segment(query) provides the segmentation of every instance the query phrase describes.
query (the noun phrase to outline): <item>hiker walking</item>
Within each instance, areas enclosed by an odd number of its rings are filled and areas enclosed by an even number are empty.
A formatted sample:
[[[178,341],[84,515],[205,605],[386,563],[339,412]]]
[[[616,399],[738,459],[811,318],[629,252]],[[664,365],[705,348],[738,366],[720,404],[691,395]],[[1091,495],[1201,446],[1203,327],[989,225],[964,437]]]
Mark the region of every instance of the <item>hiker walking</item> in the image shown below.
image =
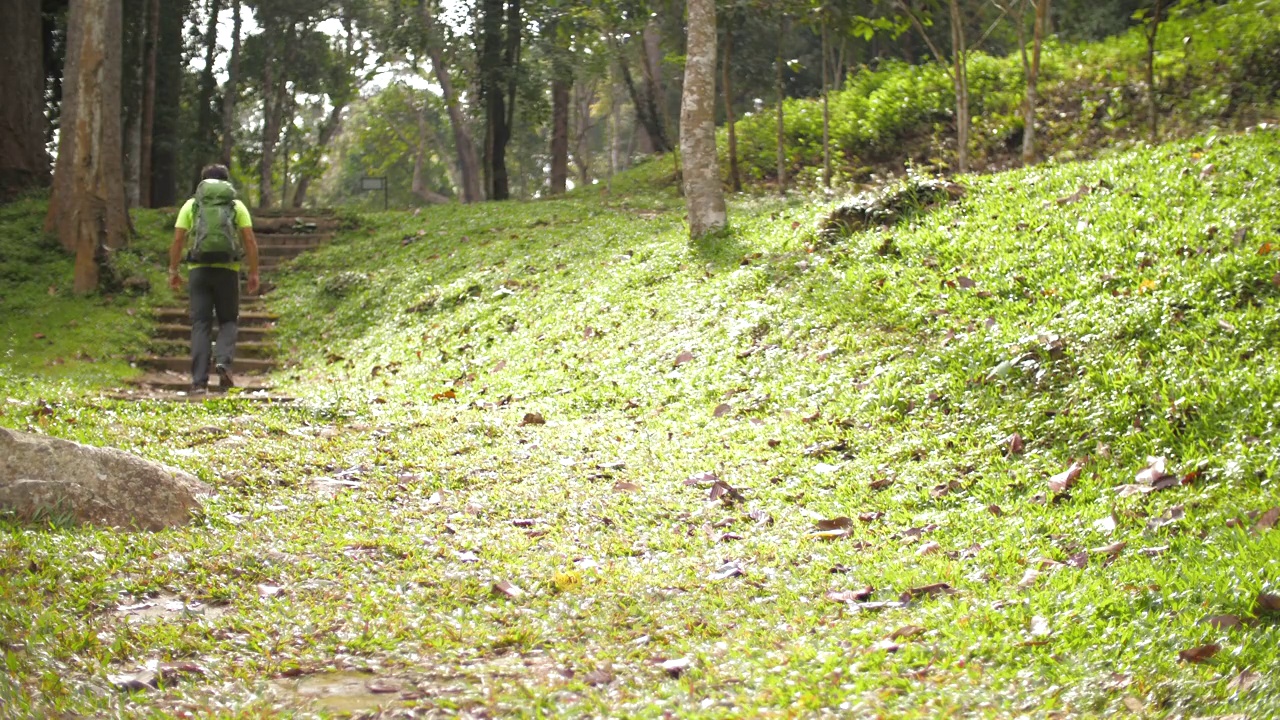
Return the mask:
[[[247,292],[252,296],[259,290],[258,251],[248,208],[237,197],[226,166],[214,164],[204,168],[195,195],[182,206],[176,219],[174,240],[169,252],[169,284],[175,291],[181,288],[179,267],[188,233],[193,241],[184,259],[189,264],[188,283],[192,329],[192,393],[208,392],[212,321],[216,314],[218,322],[218,334],[213,352],[219,391],[235,386],[231,370],[236,342],[239,305],[239,276],[242,258],[248,262]]]

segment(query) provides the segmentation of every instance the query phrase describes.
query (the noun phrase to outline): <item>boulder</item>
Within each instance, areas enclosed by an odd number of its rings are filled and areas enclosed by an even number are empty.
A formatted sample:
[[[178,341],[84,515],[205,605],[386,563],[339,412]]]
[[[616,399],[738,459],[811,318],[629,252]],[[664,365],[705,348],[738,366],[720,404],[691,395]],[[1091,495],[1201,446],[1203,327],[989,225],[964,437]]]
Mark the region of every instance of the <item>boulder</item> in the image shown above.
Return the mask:
[[[66,516],[83,523],[128,529],[157,530],[186,524],[200,507],[199,498],[212,494],[212,488],[188,473],[114,449],[95,447],[59,439],[0,428],[0,510],[11,512],[24,519],[35,519],[47,514]]]

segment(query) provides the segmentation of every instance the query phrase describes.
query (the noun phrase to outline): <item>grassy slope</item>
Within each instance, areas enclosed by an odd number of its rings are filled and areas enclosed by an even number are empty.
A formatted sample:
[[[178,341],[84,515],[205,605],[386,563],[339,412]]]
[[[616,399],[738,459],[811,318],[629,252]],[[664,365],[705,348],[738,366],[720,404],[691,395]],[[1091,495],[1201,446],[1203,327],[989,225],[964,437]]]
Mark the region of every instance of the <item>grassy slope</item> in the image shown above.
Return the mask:
[[[188,702],[246,718],[273,708],[268,678],[331,667],[364,667],[424,688],[423,706],[621,715],[876,714],[901,717],[1117,714],[1130,697],[1158,716],[1243,712],[1266,718],[1280,699],[1275,618],[1224,631],[1201,623],[1210,614],[1250,615],[1258,591],[1277,592],[1280,531],[1252,532],[1251,512],[1279,505],[1275,404],[1280,397],[1275,281],[1280,173],[1280,133],[1202,139],[1089,163],[973,178],[966,199],[901,226],[818,246],[812,231],[825,208],[770,200],[734,207],[734,232],[702,247],[686,243],[676,199],[657,195],[390,213],[302,262],[276,293],[300,407],[258,408],[220,399],[201,407],[150,407],[72,398],[42,421],[47,432],[113,444],[198,471],[223,491],[193,528],[151,535],[9,528],[0,537],[0,617],[13,706],[167,715]],[[102,678],[153,658],[198,660],[210,675],[125,701]],[[126,623],[111,608],[158,591],[229,603],[223,616]],[[876,614],[824,600],[826,592],[873,585],[877,601],[938,581],[959,591]],[[1190,486],[1122,498],[1149,455],[1165,455],[1173,472],[1200,471]],[[1069,497],[1044,503],[1048,478],[1086,455],[1089,461]],[[729,506],[684,480],[710,470],[745,496]],[[854,517],[851,538],[812,538],[816,518]],[[1086,567],[1028,568],[1120,541],[1119,554],[1089,553]],[[1224,649],[1207,664],[1180,663],[1177,651],[1214,641]],[[891,654],[873,645],[908,624],[925,630]],[[672,680],[653,660],[692,657],[694,669]],[[998,441],[1014,431],[1026,438],[1026,454],[1005,458]],[[28,397],[0,421],[21,428],[31,423]],[[1245,668],[1264,674],[1247,693],[1227,684]],[[316,479],[340,476],[361,484],[332,494]],[[515,600],[491,592],[504,579],[527,591]],[[711,579],[727,561],[740,562],[745,576]],[[592,686],[588,671],[607,667],[615,680]],[[282,597],[259,598],[260,582],[286,587]],[[1098,189],[1074,203],[1057,203],[1085,184]]]
[[[1275,0],[1235,0],[1194,15],[1175,18],[1163,24],[1157,45],[1156,72],[1161,95],[1161,131],[1164,138],[1184,137],[1215,124],[1238,127],[1275,117],[1280,78],[1275,69],[1280,52],[1280,3]],[[1145,82],[1146,42],[1140,27],[1100,42],[1074,45],[1046,44],[1042,61],[1038,140],[1040,156],[1069,160],[1142,143],[1148,138]],[[831,94],[832,139],[837,183],[850,176],[858,180],[885,161],[900,165],[908,158],[920,165],[954,163],[953,93],[948,74],[933,62],[915,67],[892,62],[880,68],[854,73],[844,89]],[[1024,83],[1021,56],[1017,53],[998,58],[977,51],[969,62],[975,168],[1005,168],[1020,153]],[[822,109],[817,99],[793,99],[785,102],[787,155],[799,182],[817,188],[822,174]],[[769,108],[743,118],[737,126],[743,171],[748,178],[772,178],[776,170],[775,110]]]

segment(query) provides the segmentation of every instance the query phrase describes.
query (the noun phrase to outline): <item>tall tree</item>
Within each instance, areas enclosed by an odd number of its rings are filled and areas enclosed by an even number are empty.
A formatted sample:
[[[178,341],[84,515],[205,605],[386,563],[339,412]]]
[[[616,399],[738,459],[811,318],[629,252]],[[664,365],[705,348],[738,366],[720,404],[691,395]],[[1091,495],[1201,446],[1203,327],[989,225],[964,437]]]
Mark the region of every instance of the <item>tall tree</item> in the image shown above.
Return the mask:
[[[733,192],[741,192],[742,188],[738,162],[736,127],[734,111],[732,86],[733,48],[733,20],[734,14],[731,10],[724,23],[724,41],[721,88],[724,100],[727,133],[729,173],[730,185]]]
[[[952,56],[949,61],[930,36],[926,27],[928,18],[920,13],[907,0],[894,0],[916,29],[942,67],[947,68],[952,80],[956,100],[957,166],[958,172],[965,173],[969,168],[969,139],[971,127],[968,90],[967,59],[970,50],[965,36],[963,15],[959,0],[947,0],[952,48]]]
[[[141,108],[139,149],[139,201],[142,206],[153,207],[152,186],[155,117],[160,21],[160,0],[146,0],[146,24],[143,61],[144,65],[141,93]]]
[[[238,98],[240,75],[242,18],[240,0],[232,0],[233,14],[232,42],[227,71],[228,75],[222,98],[222,120],[220,160],[223,165],[231,167],[232,159],[231,155],[234,139],[235,115]]]
[[[41,7],[40,0],[0,0],[0,12],[7,20],[6,39],[0,46],[0,98],[4,98],[0,105],[0,202],[27,188],[43,185],[48,179],[48,160],[44,146],[44,70]]]
[[[551,96],[552,100],[552,113],[550,187],[550,194],[561,194],[566,191],[568,170],[570,97],[573,81],[573,71],[570,62],[570,51],[561,35],[567,35],[557,17],[548,27],[552,72]]]
[[[217,85],[213,66],[217,53],[217,31],[218,21],[221,10],[221,0],[208,0],[208,18],[203,38],[204,46],[204,66],[201,72],[197,100],[197,127],[194,150],[196,163],[192,163],[193,174],[190,183],[193,188],[199,183],[201,167],[214,161],[220,149],[215,133],[217,117],[213,102]]]
[[[160,15],[156,62],[154,105],[154,121],[151,134],[151,168],[150,199],[152,207],[165,207],[175,205],[179,195],[179,176],[181,133],[181,112],[185,72],[183,31],[190,0],[161,0],[164,7]]]
[[[485,109],[486,132],[484,159],[485,195],[491,200],[506,200],[509,196],[509,180],[506,162],[506,148],[511,139],[518,79],[523,23],[519,0],[484,0],[481,19],[481,43],[479,61],[481,99]]]
[[[66,71],[64,77],[62,121],[54,186],[45,227],[56,233],[63,247],[75,254],[74,291],[83,294],[97,289],[99,263],[109,250],[125,246],[129,234],[125,208],[121,121],[121,0],[72,0],[68,22]]]
[[[683,181],[691,238],[697,238],[726,227],[727,215],[718,165],[715,136],[716,21],[714,0],[688,0],[687,52],[681,108],[680,149],[685,159]]]
[[[435,19],[434,0],[420,0],[420,9],[426,32],[427,52],[446,107],[453,136],[461,184],[460,191],[462,202],[473,203],[483,200],[480,165],[469,123],[463,112],[460,99],[453,83],[452,73],[444,54],[444,32]]]

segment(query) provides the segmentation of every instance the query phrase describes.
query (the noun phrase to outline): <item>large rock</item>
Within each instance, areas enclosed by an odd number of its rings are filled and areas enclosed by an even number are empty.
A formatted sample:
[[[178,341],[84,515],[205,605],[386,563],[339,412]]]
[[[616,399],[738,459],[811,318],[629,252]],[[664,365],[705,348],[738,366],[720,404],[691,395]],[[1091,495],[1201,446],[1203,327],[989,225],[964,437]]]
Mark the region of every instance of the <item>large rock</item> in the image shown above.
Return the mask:
[[[68,516],[80,522],[128,529],[157,530],[186,524],[200,507],[199,498],[212,493],[212,488],[188,473],[114,449],[94,447],[59,439],[0,428],[0,509],[10,511],[25,519],[38,518],[45,514]]]

